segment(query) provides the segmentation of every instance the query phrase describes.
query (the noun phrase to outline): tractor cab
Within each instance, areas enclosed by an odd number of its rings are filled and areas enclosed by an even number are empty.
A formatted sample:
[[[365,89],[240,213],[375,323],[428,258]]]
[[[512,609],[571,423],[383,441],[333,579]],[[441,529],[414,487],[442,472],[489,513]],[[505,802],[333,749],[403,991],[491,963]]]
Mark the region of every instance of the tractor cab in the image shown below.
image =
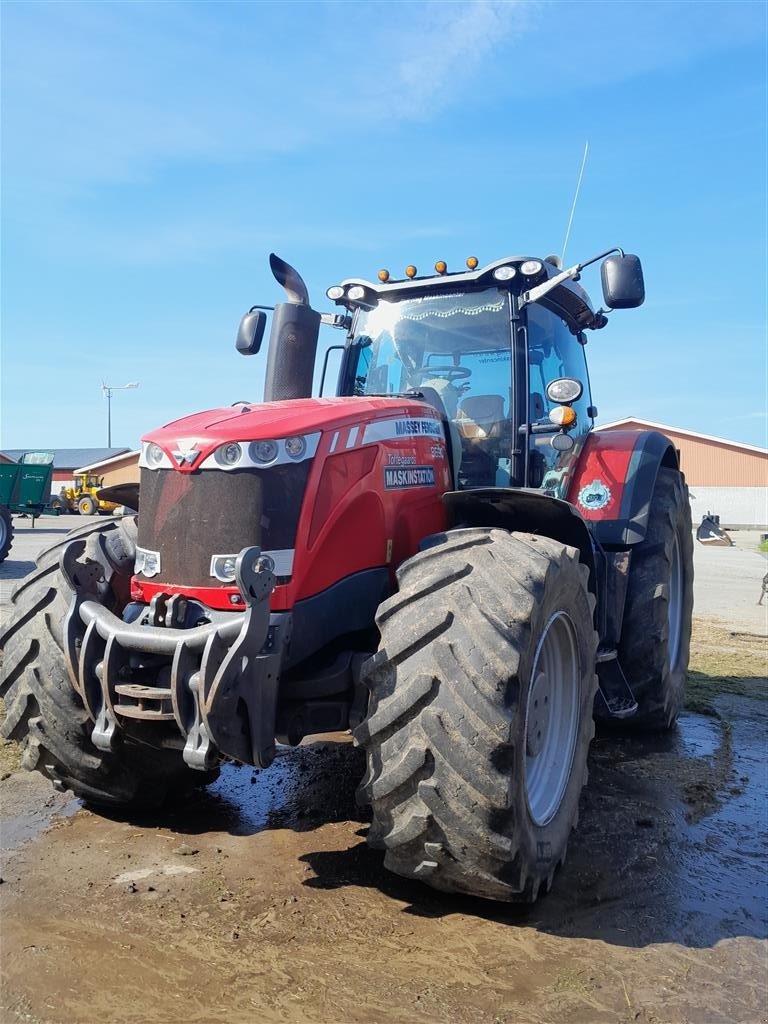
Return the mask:
[[[469,272],[448,274],[443,261],[436,264],[437,275],[420,279],[413,274],[402,281],[390,281],[388,271],[380,271],[378,283],[351,279],[329,289],[327,295],[350,312],[348,340],[338,382],[338,395],[419,396],[437,409],[447,428],[456,488],[519,487],[542,488],[552,496],[565,497],[570,471],[593,423],[596,411],[592,405],[584,350],[586,329],[605,326],[604,312],[595,313],[585,292],[573,281],[574,271],[562,272],[554,261],[512,257],[478,269],[475,257],[467,260]],[[624,303],[632,298],[625,286]]]

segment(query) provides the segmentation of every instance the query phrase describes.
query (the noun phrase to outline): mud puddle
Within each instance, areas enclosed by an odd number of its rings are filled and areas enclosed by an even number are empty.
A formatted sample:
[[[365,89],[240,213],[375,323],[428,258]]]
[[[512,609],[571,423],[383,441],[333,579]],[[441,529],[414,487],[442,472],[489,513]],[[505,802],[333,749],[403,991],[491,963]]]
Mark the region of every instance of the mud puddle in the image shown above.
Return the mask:
[[[549,896],[530,909],[445,896],[385,872],[380,854],[365,846],[366,816],[353,799],[363,757],[349,742],[325,742],[285,751],[266,772],[228,766],[217,783],[158,818],[126,821],[81,811],[11,853],[1,892],[4,1021],[88,1024],[92,1021],[212,1022],[291,1021],[397,1022],[411,1020],[481,1024],[735,1022],[765,1020],[766,893],[761,868],[766,858],[764,755],[768,738],[768,705],[731,696],[716,704],[713,715],[686,714],[676,732],[660,739],[597,737],[579,827],[572,837],[568,861]],[[88,971],[73,974],[72,963],[88,963]]]

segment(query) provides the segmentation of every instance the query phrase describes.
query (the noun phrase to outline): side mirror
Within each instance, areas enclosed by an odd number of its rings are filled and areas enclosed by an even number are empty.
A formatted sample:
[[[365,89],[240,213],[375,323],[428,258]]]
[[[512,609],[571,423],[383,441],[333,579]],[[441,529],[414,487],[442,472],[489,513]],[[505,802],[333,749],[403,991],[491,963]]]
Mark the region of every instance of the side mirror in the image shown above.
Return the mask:
[[[262,310],[251,310],[242,317],[238,330],[236,341],[236,350],[244,355],[252,355],[257,353],[260,349],[264,334],[267,320],[266,313]]]
[[[601,267],[602,286],[605,305],[611,309],[636,308],[644,302],[645,292],[643,274],[640,260],[636,255],[626,254],[622,256],[612,255],[604,260]]]

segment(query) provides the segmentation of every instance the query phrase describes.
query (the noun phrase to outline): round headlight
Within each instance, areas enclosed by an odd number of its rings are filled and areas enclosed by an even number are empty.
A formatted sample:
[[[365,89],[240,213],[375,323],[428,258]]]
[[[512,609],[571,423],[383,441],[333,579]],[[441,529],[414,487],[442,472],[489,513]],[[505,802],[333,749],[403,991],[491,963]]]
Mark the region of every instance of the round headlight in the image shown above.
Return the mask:
[[[516,274],[516,269],[511,266],[502,266],[497,268],[493,272],[493,276],[496,280],[503,281],[511,280]]]
[[[332,286],[327,289],[326,294],[327,297],[332,300],[336,300],[342,298],[344,294],[344,288],[341,286]]]
[[[354,301],[363,299],[365,296],[365,289],[361,286],[357,285],[350,288],[348,292],[348,298]]]
[[[287,453],[292,459],[301,459],[306,451],[306,442],[303,436],[296,436],[285,439],[285,448]]]
[[[568,403],[576,401],[580,398],[583,392],[583,387],[580,381],[570,378],[559,378],[549,383],[546,388],[547,397],[553,402],[560,403]]]
[[[522,263],[520,267],[521,272],[527,276],[532,276],[540,273],[543,268],[541,262],[537,260],[529,260]]]
[[[234,466],[240,459],[242,454],[242,450],[239,444],[235,442],[231,442],[219,447],[216,452],[216,457],[220,464],[227,466]]]
[[[563,433],[559,433],[554,435],[551,441],[551,445],[556,451],[563,452],[571,450],[575,446],[575,441],[571,435]]]
[[[150,443],[146,450],[146,461],[151,466],[159,466],[164,460],[164,452],[156,443]]]
[[[254,462],[258,464],[265,465],[271,464],[277,457],[279,452],[277,443],[273,440],[262,440],[251,443],[251,456]]]
[[[274,572],[275,564],[274,560],[270,555],[262,554],[259,559],[259,567],[264,571]]]
[[[211,560],[210,574],[220,581],[225,583],[234,582],[236,579],[236,563],[237,555],[233,554],[229,555],[214,555]]]

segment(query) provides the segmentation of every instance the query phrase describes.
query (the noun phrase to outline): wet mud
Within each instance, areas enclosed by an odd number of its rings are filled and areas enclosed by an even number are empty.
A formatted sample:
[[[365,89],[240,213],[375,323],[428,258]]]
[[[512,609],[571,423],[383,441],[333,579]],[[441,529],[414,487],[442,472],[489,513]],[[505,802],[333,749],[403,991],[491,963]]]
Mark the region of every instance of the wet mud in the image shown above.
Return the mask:
[[[53,791],[38,777],[14,774],[0,784],[3,812],[0,911],[2,915],[2,1020],[82,1024],[107,1021],[187,1022],[242,1021],[457,1022],[461,1024],[550,1024],[554,1022],[758,1022],[766,1019],[766,746],[768,742],[768,703],[726,694],[707,705],[708,714],[685,713],[677,730],[663,738],[597,736],[591,757],[589,782],[567,860],[550,895],[530,909],[446,896],[385,872],[380,853],[365,847],[366,815],[354,802],[355,785],[363,770],[361,753],[344,737],[287,750],[264,772],[228,766],[217,783],[157,817],[129,821],[96,815]]]

